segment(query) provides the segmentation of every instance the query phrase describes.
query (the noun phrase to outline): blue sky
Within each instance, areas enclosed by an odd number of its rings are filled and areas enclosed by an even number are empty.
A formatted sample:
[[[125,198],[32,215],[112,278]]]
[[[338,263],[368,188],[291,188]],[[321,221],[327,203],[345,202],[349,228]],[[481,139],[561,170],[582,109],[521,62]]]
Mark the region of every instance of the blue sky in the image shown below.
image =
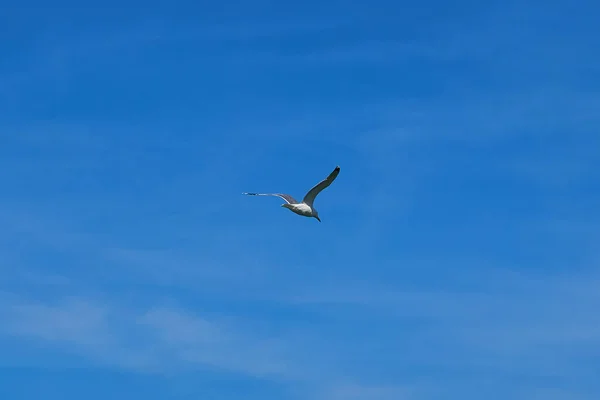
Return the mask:
[[[240,2],[154,7],[144,2],[108,3],[87,9],[75,4],[5,6],[0,19],[0,363],[0,399],[267,399],[322,400],[553,399],[586,400],[600,397],[600,251],[600,135],[600,29],[597,22],[600,6],[591,1],[391,2]],[[282,191],[300,197],[337,165],[342,166],[339,177],[315,202],[323,223],[281,209],[281,199],[241,196],[244,191]]]

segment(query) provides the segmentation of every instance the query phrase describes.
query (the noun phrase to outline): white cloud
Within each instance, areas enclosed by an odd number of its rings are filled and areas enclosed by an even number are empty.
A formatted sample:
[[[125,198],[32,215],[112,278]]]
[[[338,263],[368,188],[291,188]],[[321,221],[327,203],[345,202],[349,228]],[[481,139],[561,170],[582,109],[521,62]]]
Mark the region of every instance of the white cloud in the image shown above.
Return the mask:
[[[291,311],[319,317],[292,321],[279,330],[267,329],[261,319],[161,305],[154,301],[144,306],[89,297],[66,297],[59,301],[38,301],[5,295],[0,310],[0,335],[5,343],[18,343],[22,340],[34,340],[48,347],[76,355],[98,365],[170,375],[179,371],[208,369],[285,382],[304,393],[312,392],[311,398],[336,399],[429,399],[432,395],[429,385],[439,390],[458,390],[462,382],[449,380],[447,373],[459,370],[465,373],[487,374],[500,384],[514,374],[529,378],[558,376],[565,382],[564,393],[571,391],[575,379],[595,379],[588,367],[600,345],[600,320],[596,311],[600,305],[600,284],[596,273],[575,278],[530,276],[487,269],[488,273],[474,274],[470,282],[479,288],[463,291],[383,289],[370,284],[350,285],[342,280],[309,292],[306,285],[271,300]],[[514,383],[505,392],[522,393],[545,389],[537,383]]]
[[[0,328],[0,335],[13,340],[33,339],[52,347],[83,357],[96,364],[129,369],[139,372],[169,373],[175,370],[201,368],[213,368],[256,376],[286,376],[285,360],[278,354],[277,341],[269,338],[258,338],[240,328],[235,331],[228,327],[182,310],[162,308],[150,308],[146,310],[136,310],[82,298],[67,298],[54,304],[33,301],[19,300],[13,295],[10,302],[4,304],[0,310],[3,322]]]
[[[244,328],[229,329],[223,324],[213,322],[184,311],[165,308],[157,308],[149,311],[137,319],[138,324],[146,326],[154,339],[178,362],[211,366],[217,368],[243,373],[255,376],[285,376],[288,369],[282,354],[278,354],[277,341],[270,338],[257,338],[251,333],[244,333]]]
[[[52,348],[61,349],[67,353],[86,357],[96,363],[113,366],[144,369],[152,367],[151,362],[145,354],[134,351],[127,347],[119,333],[119,322],[113,320],[115,317],[108,308],[83,299],[75,298],[67,298],[57,304],[49,304],[41,302],[21,300],[14,295],[12,301],[4,304],[0,310],[4,322],[0,328],[0,335],[17,340],[36,340]],[[3,361],[10,364],[9,360]]]
[[[527,277],[516,274],[492,273],[491,268],[486,268],[490,273],[471,280],[470,286],[477,285],[477,289],[454,291],[393,290],[366,285],[327,287],[292,298],[290,302],[314,309],[348,327],[354,324],[364,324],[361,320],[367,316],[377,326],[386,326],[394,332],[402,325],[402,341],[381,344],[399,355],[397,365],[426,365],[436,368],[480,368],[498,372],[518,371],[524,374],[552,374],[568,376],[587,376],[591,374],[583,365],[593,357],[600,345],[600,318],[596,310],[600,307],[600,278],[594,273],[576,278],[559,275],[552,277]],[[359,345],[352,338],[346,346]]]

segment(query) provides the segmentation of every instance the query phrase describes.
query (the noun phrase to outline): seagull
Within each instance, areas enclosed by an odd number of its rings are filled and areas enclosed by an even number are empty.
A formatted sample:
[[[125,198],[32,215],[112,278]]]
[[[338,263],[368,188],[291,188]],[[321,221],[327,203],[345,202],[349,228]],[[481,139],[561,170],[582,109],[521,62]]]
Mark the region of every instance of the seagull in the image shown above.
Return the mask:
[[[301,202],[299,202],[290,195],[281,193],[252,193],[244,192],[243,195],[264,196],[274,196],[282,198],[286,203],[282,204],[281,206],[290,210],[299,215],[307,217],[314,217],[321,223],[317,210],[312,206],[317,195],[334,181],[340,172],[340,167],[336,166],[334,170],[328,175],[328,177],[321,181],[308,191]]]

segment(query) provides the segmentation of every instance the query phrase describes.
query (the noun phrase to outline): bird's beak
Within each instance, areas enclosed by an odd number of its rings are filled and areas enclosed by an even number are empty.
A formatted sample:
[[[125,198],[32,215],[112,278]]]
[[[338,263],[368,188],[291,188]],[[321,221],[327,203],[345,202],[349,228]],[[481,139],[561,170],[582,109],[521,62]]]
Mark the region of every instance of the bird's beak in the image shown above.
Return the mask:
[[[321,222],[320,218],[317,216],[315,216],[316,219],[320,222]]]

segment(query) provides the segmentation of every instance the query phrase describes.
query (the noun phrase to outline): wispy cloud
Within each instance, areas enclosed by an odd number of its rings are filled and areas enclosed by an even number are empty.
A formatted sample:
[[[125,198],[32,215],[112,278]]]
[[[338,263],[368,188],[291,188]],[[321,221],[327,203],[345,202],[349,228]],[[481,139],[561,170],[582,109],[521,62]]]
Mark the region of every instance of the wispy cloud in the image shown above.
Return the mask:
[[[137,322],[148,327],[165,348],[176,363],[186,362],[192,364],[207,365],[217,368],[228,370],[237,371],[254,376],[280,376],[285,377],[290,371],[283,354],[278,354],[281,350],[276,338],[259,338],[243,329],[227,329],[227,323],[220,323],[212,322],[181,310],[158,308],[145,313]]]
[[[374,324],[392,320],[402,325],[406,325],[404,343],[394,343],[393,349],[405,362],[447,368],[483,368],[505,373],[513,371],[554,375],[587,376],[590,372],[585,365],[594,357],[588,350],[600,344],[600,321],[595,310],[599,305],[598,286],[600,282],[596,273],[575,278],[559,275],[552,277],[533,276],[528,278],[522,275],[499,273],[472,279],[469,285],[478,289],[447,292],[436,290],[426,292],[410,290],[402,291],[351,286],[345,290],[329,288],[318,295],[309,295],[297,298],[296,302],[317,308],[349,323],[354,319],[349,311],[355,309],[374,315]]]
[[[123,343],[123,338],[116,329],[124,326],[109,323],[116,318],[105,306],[94,304],[84,299],[68,298],[54,304],[50,303],[15,299],[11,302],[2,306],[1,314],[4,322],[1,331],[5,339],[15,338],[19,341],[24,339],[38,341],[52,348],[57,348],[68,353],[86,357],[96,363],[104,365],[141,369],[152,367],[151,360],[143,353],[136,352]]]
[[[240,336],[240,329],[231,330],[226,324],[212,321],[182,310],[154,307],[147,310],[133,309],[124,305],[119,306],[81,298],[67,298],[51,303],[27,300],[15,300],[2,306],[1,313],[4,323],[0,330],[4,336],[20,339],[32,339],[87,359],[93,363],[106,366],[113,366],[143,372],[166,374],[177,370],[195,368],[213,368],[242,373],[254,376],[285,375],[286,371],[285,363],[277,353],[277,341],[259,338],[247,333]]]
[[[52,302],[27,300],[16,296],[7,297],[1,311],[3,321],[2,334],[12,340],[33,339],[85,358],[96,364],[169,375],[173,371],[208,368],[287,382],[317,390],[326,398],[431,398],[426,385],[446,386],[439,372],[457,370],[495,374],[498,381],[513,375],[543,378],[555,376],[563,380],[567,388],[575,389],[577,379],[591,379],[593,374],[588,365],[597,355],[589,350],[600,346],[600,321],[596,313],[600,300],[596,274],[567,279],[561,276],[546,278],[499,274],[492,282],[481,276],[472,281],[479,286],[479,290],[447,292],[442,291],[386,290],[369,285],[355,286],[343,282],[298,296],[273,298],[290,312],[301,312],[320,317],[316,321],[292,320],[279,332],[260,329],[260,322],[212,311],[193,311],[167,304],[163,305],[134,306],[131,302],[117,302],[68,297]],[[387,386],[409,368],[414,372],[404,376],[400,387]],[[368,377],[385,370],[376,385]],[[430,372],[423,375],[415,372],[422,368]],[[519,390],[532,390],[524,383]]]

